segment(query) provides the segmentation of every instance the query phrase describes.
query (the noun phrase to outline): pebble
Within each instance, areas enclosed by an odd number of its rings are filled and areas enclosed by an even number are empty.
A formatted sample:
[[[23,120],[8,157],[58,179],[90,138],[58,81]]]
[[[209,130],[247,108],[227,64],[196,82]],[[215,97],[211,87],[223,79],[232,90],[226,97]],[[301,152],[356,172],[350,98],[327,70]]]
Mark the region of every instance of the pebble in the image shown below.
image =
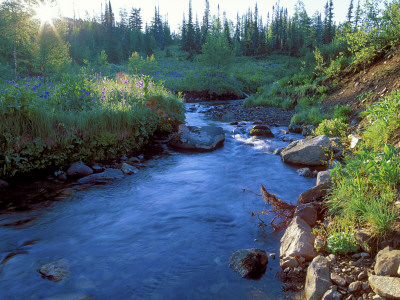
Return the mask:
[[[346,286],[347,283],[346,280],[337,274],[335,273],[331,273],[331,281],[335,284],[339,286],[343,286],[342,287]]]
[[[270,253],[269,256],[273,259],[277,258],[276,257],[276,253]]]
[[[358,274],[357,279],[361,281],[363,281],[367,279],[368,279],[368,275],[367,271],[363,270],[365,271],[362,271],[362,272]]]
[[[351,293],[359,291],[361,289],[362,283],[360,281],[356,281],[351,283],[350,282],[348,289],[349,292]]]

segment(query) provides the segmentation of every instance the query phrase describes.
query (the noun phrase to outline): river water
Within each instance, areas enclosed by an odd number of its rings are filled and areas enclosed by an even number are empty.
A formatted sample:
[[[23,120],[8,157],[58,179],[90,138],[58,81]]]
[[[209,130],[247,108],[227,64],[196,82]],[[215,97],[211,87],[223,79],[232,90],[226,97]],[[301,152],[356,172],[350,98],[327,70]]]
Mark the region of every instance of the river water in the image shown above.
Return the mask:
[[[169,149],[147,161],[139,173],[110,184],[94,186],[88,189],[69,189],[68,194],[58,199],[51,206],[33,211],[0,215],[0,262],[10,253],[19,253],[0,265],[0,299],[275,299],[283,299],[291,296],[282,292],[282,285],[275,276],[279,268],[279,240],[284,232],[275,232],[269,226],[265,231],[259,230],[257,218],[251,218],[251,213],[263,209],[263,199],[254,193],[260,193],[260,182],[270,192],[288,202],[295,203],[299,195],[315,184],[315,180],[298,176],[295,168],[283,164],[280,157],[272,154],[272,150],[289,144],[279,139],[253,139],[244,134],[232,134],[236,126],[206,118],[203,113],[187,113],[187,124],[192,125],[213,125],[222,126],[226,133],[225,146],[213,152],[196,154],[178,153]],[[259,281],[243,279],[229,267],[229,259],[232,253],[240,249],[256,247],[277,254],[277,260],[270,259],[266,273]],[[37,271],[41,266],[59,259],[64,259],[69,267],[69,273],[60,283],[43,279]],[[11,223],[23,219],[34,219],[30,222]],[[279,128],[271,127],[273,133],[279,133]]]

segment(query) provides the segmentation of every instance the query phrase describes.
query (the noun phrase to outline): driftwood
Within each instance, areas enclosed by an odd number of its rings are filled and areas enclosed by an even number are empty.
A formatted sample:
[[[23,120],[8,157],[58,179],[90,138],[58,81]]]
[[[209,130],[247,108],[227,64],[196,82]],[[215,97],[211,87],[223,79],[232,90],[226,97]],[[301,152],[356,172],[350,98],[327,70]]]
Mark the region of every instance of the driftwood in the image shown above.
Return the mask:
[[[274,216],[270,224],[274,229],[278,228],[287,223],[288,220],[292,219],[296,208],[296,206],[288,203],[280,199],[275,195],[268,192],[262,184],[261,189],[263,200],[264,198],[265,209],[260,212],[255,212],[257,213],[252,212],[252,217],[255,216],[259,217],[260,222],[259,226],[265,229],[266,226],[264,222],[260,217],[264,215],[273,214]],[[276,219],[282,219],[278,224],[274,224]]]

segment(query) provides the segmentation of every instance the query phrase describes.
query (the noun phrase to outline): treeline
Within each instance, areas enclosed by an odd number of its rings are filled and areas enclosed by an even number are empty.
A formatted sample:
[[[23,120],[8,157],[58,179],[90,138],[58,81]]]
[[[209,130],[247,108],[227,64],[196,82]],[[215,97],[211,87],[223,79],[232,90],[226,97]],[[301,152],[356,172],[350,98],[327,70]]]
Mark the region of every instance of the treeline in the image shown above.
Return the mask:
[[[2,37],[0,44],[0,72],[5,75],[9,69],[13,69],[14,75],[41,75],[45,76],[50,73],[59,72],[69,66],[71,62],[78,65],[91,65],[100,66],[112,63],[117,64],[124,63],[133,52],[139,52],[145,55],[151,55],[155,49],[163,49],[172,43],[171,31],[167,20],[161,16],[159,9],[155,8],[154,16],[149,24],[143,22],[140,8],[131,8],[129,13],[126,8],[119,11],[119,18],[117,23],[111,1],[103,3],[101,16],[91,18],[87,15],[85,20],[72,18],[56,18],[51,24],[43,23],[37,18],[32,1],[16,0],[7,0],[0,5],[0,33]]]
[[[209,6],[209,1],[205,0],[205,9],[201,25],[197,19],[193,21],[191,0],[189,0],[189,7],[188,16],[184,16],[182,21],[181,36],[182,48],[190,53],[200,53],[202,45],[207,41],[207,37],[211,34],[215,34],[222,33],[232,48],[235,48],[238,55],[243,55],[250,56],[276,53],[294,56],[299,56],[304,55],[304,49],[313,49],[332,42],[338,27],[334,21],[334,9],[332,0],[327,0],[323,16],[320,12],[316,12],[311,18],[308,14],[303,2],[299,0],[295,6],[295,12],[293,16],[289,16],[287,8],[281,7],[278,1],[272,8],[272,14],[268,13],[265,22],[256,5],[254,11],[250,10],[241,16],[237,15],[236,24],[227,19],[225,11],[220,17],[220,12],[211,18]],[[349,8],[348,18],[348,22],[353,24],[353,0],[351,0]],[[360,7],[358,2],[358,7],[356,11],[356,20],[360,19]],[[353,25],[357,27],[357,20]]]

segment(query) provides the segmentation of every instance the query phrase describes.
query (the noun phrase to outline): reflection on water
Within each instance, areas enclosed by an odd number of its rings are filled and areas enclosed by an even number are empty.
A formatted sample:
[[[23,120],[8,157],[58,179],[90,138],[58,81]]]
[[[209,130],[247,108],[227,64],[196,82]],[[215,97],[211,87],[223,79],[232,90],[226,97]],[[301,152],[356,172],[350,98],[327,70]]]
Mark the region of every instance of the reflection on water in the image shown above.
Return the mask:
[[[147,162],[141,172],[117,182],[84,190],[74,190],[50,207],[40,211],[0,216],[0,262],[11,253],[20,251],[0,266],[0,288],[2,299],[80,299],[88,295],[94,299],[279,299],[285,297],[281,290],[281,283],[274,277],[279,268],[279,260],[270,260],[266,273],[260,281],[252,281],[243,279],[229,268],[229,256],[238,249],[258,247],[268,252],[277,253],[282,232],[259,231],[256,219],[250,219],[251,212],[261,210],[263,206],[262,198],[252,193],[243,192],[244,188],[259,193],[259,183],[263,184],[268,190],[284,200],[294,203],[299,195],[314,184],[314,180],[298,176],[295,169],[282,163],[280,157],[271,154],[275,149],[288,144],[277,139],[260,140],[246,136],[246,126],[241,134],[232,132],[236,126],[205,119],[200,113],[190,113],[187,120],[189,125],[222,125],[226,132],[225,146],[213,152],[196,154],[181,154],[168,149],[161,155]],[[69,274],[62,282],[53,282],[43,279],[37,271],[43,265],[59,259],[65,259],[69,265]],[[277,134],[279,128],[271,128]]]

